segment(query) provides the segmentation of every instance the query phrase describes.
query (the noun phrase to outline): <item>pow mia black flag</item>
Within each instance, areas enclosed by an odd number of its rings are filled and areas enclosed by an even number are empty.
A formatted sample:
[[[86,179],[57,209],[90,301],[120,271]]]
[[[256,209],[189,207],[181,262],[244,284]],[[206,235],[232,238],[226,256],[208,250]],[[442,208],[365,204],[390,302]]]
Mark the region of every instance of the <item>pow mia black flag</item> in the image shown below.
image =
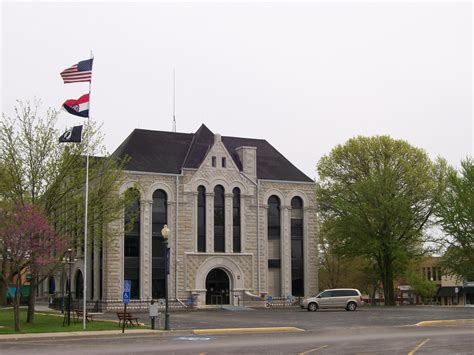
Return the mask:
[[[79,143],[81,142],[82,130],[82,126],[75,126],[70,129],[67,130],[64,134],[60,136],[59,141],[59,143],[63,143],[74,142]]]

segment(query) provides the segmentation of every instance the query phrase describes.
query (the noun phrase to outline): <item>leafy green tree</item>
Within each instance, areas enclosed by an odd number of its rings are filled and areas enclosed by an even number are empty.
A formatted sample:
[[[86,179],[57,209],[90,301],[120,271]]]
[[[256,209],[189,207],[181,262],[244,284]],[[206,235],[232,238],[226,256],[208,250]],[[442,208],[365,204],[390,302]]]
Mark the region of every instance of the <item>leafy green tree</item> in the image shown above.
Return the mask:
[[[412,288],[413,293],[425,299],[432,299],[436,294],[437,288],[434,282],[425,278],[418,272],[409,272],[407,279],[408,283]]]
[[[451,275],[463,277],[468,280],[474,280],[474,162],[472,158],[467,158],[461,162],[461,172],[451,171],[449,178],[448,188],[436,209],[436,214],[439,219],[439,224],[444,232],[448,237],[441,240],[441,244],[448,245],[442,259],[441,266],[446,273]]]
[[[56,128],[58,112],[50,108],[42,113],[40,101],[18,101],[12,118],[3,114],[0,126],[0,165],[3,169],[0,175],[0,201],[10,206],[31,204],[46,215],[57,232],[67,236],[78,249],[83,245],[85,208],[86,154],[90,154],[89,177],[89,187],[88,240],[90,246],[101,244],[103,239],[113,236],[107,226],[110,222],[120,217],[123,210],[124,199],[118,195],[118,189],[123,179],[123,162],[107,154],[103,144],[103,137],[97,124],[91,120],[84,129],[81,143],[58,144],[58,139],[61,134]],[[35,298],[35,292],[30,292],[27,322],[33,322]],[[49,275],[36,273],[33,271],[30,286],[32,290]],[[62,255],[57,255],[57,267],[61,266],[60,262]]]
[[[387,136],[374,137],[358,137],[348,140],[345,144],[336,146],[329,155],[322,157],[317,166],[319,177],[317,192],[320,205],[320,218],[336,242],[335,246],[338,254],[349,257],[359,256],[374,264],[384,287],[385,305],[395,305],[394,278],[404,273],[407,264],[412,257],[421,253],[425,229],[428,225],[435,206],[445,189],[447,172],[447,164],[442,158],[433,163],[423,150],[413,147],[403,140],[395,140]]]

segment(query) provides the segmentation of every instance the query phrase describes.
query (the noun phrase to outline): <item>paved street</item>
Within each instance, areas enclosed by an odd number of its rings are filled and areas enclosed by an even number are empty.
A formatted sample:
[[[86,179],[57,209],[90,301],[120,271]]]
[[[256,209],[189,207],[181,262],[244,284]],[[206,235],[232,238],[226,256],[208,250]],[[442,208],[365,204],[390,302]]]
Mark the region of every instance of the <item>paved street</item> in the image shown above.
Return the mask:
[[[213,328],[269,327],[288,326],[301,328],[308,331],[344,327],[394,326],[413,325],[421,321],[434,320],[465,319],[474,319],[474,307],[405,306],[401,307],[366,307],[359,308],[356,312],[348,312],[344,310],[321,310],[313,312],[298,308],[288,309],[261,309],[242,311],[230,311],[218,309],[193,311],[189,312],[171,312],[171,329],[185,330],[190,329]],[[150,324],[147,313],[133,313],[138,316],[140,321],[146,324]],[[116,313],[107,313],[104,318],[115,320],[117,319]]]
[[[164,334],[140,335],[97,336],[73,339],[43,339],[0,342],[0,354],[60,354],[172,354],[347,354],[472,354],[474,347],[474,323],[466,320],[474,320],[474,308],[412,307],[372,308],[367,307],[355,312],[337,311],[320,311],[313,313],[298,309],[241,311],[237,312],[217,310],[172,313],[172,328],[181,330]],[[265,327],[285,326],[296,327],[305,331],[282,333],[215,334],[211,331],[207,334],[194,335],[189,329],[233,328],[240,327]],[[423,321],[434,320],[457,320],[456,322],[422,326],[416,324]]]

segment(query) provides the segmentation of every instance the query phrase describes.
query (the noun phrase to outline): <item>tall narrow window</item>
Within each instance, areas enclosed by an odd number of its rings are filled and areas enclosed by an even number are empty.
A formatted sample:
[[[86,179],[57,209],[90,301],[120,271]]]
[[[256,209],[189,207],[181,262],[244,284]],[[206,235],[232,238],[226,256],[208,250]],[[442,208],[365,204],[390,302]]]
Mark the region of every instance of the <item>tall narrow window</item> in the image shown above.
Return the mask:
[[[240,189],[236,187],[233,190],[233,252],[240,253],[241,251],[241,219],[240,196]]]
[[[281,296],[281,263],[280,242],[281,238],[280,205],[280,199],[276,196],[271,196],[268,200],[267,225],[268,247],[268,291],[270,295],[278,297]]]
[[[225,252],[225,213],[224,215],[225,208],[224,189],[221,185],[217,185],[214,189],[214,252]]]
[[[301,197],[294,197],[291,201],[291,265],[292,287],[292,296],[304,296],[304,271],[303,248],[303,205]]]
[[[226,157],[222,157],[222,167],[225,168],[226,168]]]
[[[206,252],[206,201],[205,188],[202,186],[198,186],[198,209],[197,213],[198,219],[198,236],[197,234],[198,240],[198,252]]]
[[[161,230],[167,222],[167,194],[162,190],[156,190],[153,194],[152,217],[152,298],[156,299],[159,298],[165,298],[165,246],[163,237],[161,234]]]
[[[129,203],[124,212],[124,279],[131,280],[131,287],[130,298],[134,299],[138,299],[140,294],[140,212],[139,192],[135,189],[130,188],[126,192]]]

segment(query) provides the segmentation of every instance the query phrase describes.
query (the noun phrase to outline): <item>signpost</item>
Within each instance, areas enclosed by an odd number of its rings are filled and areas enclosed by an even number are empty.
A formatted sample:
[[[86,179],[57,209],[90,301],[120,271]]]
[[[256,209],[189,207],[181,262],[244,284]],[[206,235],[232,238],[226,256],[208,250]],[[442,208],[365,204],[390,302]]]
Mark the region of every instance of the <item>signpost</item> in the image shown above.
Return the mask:
[[[124,310],[123,319],[123,326],[122,333],[124,333],[125,326],[126,320],[126,315],[127,305],[130,301],[131,281],[132,280],[124,280],[123,295]]]
[[[149,307],[149,315],[151,319],[151,329],[154,330],[155,328],[155,318],[157,317],[159,318],[158,308],[156,304],[154,304],[154,300],[151,300],[151,303]]]

